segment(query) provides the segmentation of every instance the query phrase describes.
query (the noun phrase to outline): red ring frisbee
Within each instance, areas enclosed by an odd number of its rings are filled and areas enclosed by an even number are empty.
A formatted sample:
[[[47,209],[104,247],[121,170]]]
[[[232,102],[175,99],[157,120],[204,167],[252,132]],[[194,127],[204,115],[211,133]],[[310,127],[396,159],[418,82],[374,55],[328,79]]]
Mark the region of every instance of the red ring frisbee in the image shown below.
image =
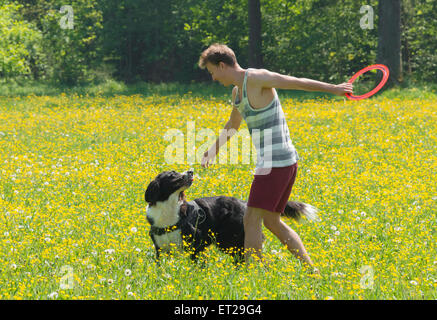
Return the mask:
[[[358,96],[353,95],[349,93],[345,94],[348,99],[353,100],[360,100],[368,98],[376,93],[384,86],[387,81],[389,77],[389,70],[387,66],[380,64],[375,64],[362,69],[352,76],[348,83],[352,83],[361,75],[371,70],[378,69],[376,70],[381,70],[383,73],[383,77],[380,83],[372,90],[362,95]]]

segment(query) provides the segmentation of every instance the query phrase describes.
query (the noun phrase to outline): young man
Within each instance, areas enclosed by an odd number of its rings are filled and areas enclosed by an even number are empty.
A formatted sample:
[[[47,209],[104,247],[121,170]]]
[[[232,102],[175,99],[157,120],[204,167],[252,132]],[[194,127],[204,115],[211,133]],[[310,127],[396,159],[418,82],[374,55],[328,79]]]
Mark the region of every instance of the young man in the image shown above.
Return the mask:
[[[279,218],[284,209],[296,177],[298,156],[289,136],[289,131],[280,102],[274,88],[326,92],[339,95],[352,92],[353,86],[348,83],[335,85],[304,78],[297,78],[273,72],[263,69],[243,69],[237,62],[234,52],[227,45],[214,44],[201,53],[199,65],[202,69],[206,68],[214,80],[225,86],[234,85],[232,93],[232,101],[234,105],[229,119],[215,144],[205,153],[201,163],[202,167],[208,167],[223,144],[227,142],[238,129],[243,117],[254,140],[253,132],[261,132],[260,137],[269,129],[272,139],[270,153],[265,152],[263,144],[257,142],[257,162],[256,169],[248,200],[248,206],[244,216],[245,242],[244,240],[246,262],[251,255],[256,254],[261,260],[262,242],[262,223],[279,238],[292,254],[310,266],[313,264],[298,234]],[[264,156],[270,156],[269,161],[263,162]]]

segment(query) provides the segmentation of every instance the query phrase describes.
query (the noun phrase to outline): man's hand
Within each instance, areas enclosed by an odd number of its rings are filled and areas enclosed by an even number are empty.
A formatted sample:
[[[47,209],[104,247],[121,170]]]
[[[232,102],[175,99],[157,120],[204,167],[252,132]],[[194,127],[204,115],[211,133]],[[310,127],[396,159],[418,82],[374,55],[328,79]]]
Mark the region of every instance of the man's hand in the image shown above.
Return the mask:
[[[205,152],[201,161],[201,165],[203,168],[207,168],[213,161],[216,155],[209,151],[208,151],[206,152]]]
[[[349,83],[341,83],[343,84],[336,85],[333,90],[332,93],[340,96],[344,96],[346,92],[352,94],[353,92],[353,84]]]

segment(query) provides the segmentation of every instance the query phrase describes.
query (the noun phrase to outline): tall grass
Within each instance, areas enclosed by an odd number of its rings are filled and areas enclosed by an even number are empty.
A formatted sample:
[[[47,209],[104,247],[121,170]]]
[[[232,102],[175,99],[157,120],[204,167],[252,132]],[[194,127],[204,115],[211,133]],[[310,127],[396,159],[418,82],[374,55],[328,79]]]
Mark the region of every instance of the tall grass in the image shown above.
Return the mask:
[[[86,91],[67,91],[41,86],[32,87],[39,95],[29,95],[29,87],[11,89],[11,95],[0,98],[0,299],[424,299],[437,299],[436,212],[436,125],[437,99],[434,92],[421,89],[388,91],[376,98],[356,102],[339,99],[298,99],[281,96],[292,140],[301,156],[298,174],[291,198],[312,204],[320,209],[321,222],[299,224],[285,220],[301,237],[309,253],[321,272],[321,276],[309,274],[267,229],[264,247],[265,267],[258,263],[236,268],[229,257],[212,248],[206,251],[203,263],[194,264],[183,254],[164,256],[160,264],[155,263],[153,245],[148,235],[149,227],[145,215],[144,191],[148,183],[161,171],[195,169],[195,184],[186,192],[188,200],[213,195],[227,195],[247,200],[254,164],[215,164],[206,170],[197,163],[167,163],[165,153],[171,141],[166,139],[170,128],[179,130],[187,147],[187,121],[194,121],[197,129],[208,128],[219,134],[230,113],[229,92],[199,85],[140,85],[126,88],[114,83],[98,88],[95,96]],[[197,140],[195,146],[197,151],[205,141]],[[244,123],[240,130],[248,130]]]

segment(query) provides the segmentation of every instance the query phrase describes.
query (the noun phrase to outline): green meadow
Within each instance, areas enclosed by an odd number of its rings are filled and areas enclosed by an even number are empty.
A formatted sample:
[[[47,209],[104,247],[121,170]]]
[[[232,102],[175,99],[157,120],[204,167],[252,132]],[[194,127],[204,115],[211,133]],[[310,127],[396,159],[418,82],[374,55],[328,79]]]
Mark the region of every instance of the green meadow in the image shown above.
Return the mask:
[[[298,176],[290,198],[311,204],[319,209],[320,223],[285,220],[300,236],[321,274],[311,274],[265,228],[264,263],[235,266],[230,258],[212,247],[205,252],[199,263],[193,264],[186,254],[178,252],[164,256],[157,265],[146,218],[144,192],[149,182],[159,173],[166,170],[184,171],[191,167],[195,169],[195,182],[186,193],[188,200],[215,195],[227,195],[247,200],[255,163],[217,163],[206,169],[197,162],[168,164],[164,155],[171,141],[165,139],[169,129],[181,130],[187,146],[187,121],[194,121],[197,129],[208,128],[219,134],[230,114],[230,90],[196,85],[140,85],[128,88],[115,81],[104,85],[70,90],[35,84],[4,86],[0,102],[0,299],[437,299],[437,278],[436,229],[437,97],[434,88],[410,88],[390,90],[375,98],[359,101],[351,101],[336,97],[279,92],[293,142],[300,156]],[[196,141],[196,151],[205,142]],[[239,130],[248,130],[244,122]]]

